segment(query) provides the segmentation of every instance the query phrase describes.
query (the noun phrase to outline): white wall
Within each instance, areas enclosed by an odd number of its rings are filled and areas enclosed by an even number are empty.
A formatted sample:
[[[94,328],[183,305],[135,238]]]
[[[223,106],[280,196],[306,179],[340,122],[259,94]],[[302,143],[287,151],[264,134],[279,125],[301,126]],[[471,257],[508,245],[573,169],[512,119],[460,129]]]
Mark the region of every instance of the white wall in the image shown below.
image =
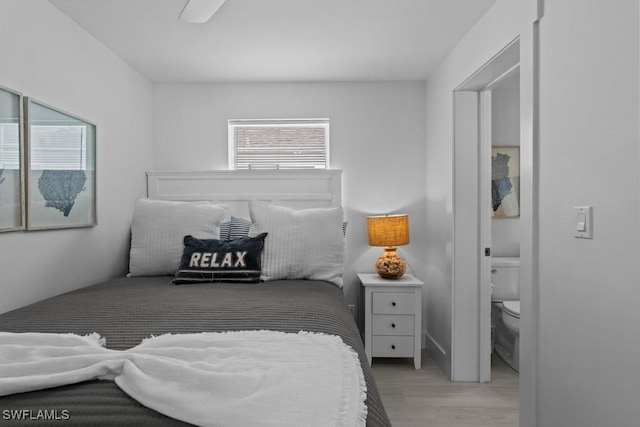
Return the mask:
[[[150,168],[152,163],[151,135],[152,131],[152,85],[45,0],[24,1],[1,0],[0,8],[0,84],[46,103],[87,119],[97,124],[97,164],[98,226],[90,228],[28,232],[0,233],[0,313],[41,299],[90,284],[124,273],[127,268],[130,222],[134,200],[145,194],[145,170]]]
[[[459,274],[455,281],[453,260],[456,256],[454,242],[454,185],[464,185],[469,193],[477,192],[477,176],[472,173],[462,174],[461,179],[454,183],[453,91],[502,49],[519,36],[521,5],[517,0],[498,1],[453,50],[426,82],[426,154],[427,234],[426,279],[428,284],[427,297],[427,345],[430,352],[447,374],[452,375],[451,366],[454,334],[453,327],[453,316],[457,315],[461,323],[466,323],[469,331],[477,329],[478,304],[458,310],[455,314],[452,307],[454,291],[460,300],[473,301],[477,296],[478,290],[475,284],[460,280],[470,274]],[[477,212],[477,205],[472,198],[458,198],[455,209],[459,212]],[[477,277],[477,260],[458,257],[458,268],[466,268],[473,277]],[[466,151],[478,150],[474,147],[456,147],[457,154],[463,157]],[[469,236],[462,235],[458,229],[458,241],[465,242]],[[470,224],[458,223],[462,227]],[[478,236],[470,236],[475,241]],[[457,250],[463,249],[461,243]]]
[[[492,133],[492,146],[520,146],[520,112],[519,105],[520,101],[519,92],[519,73],[507,79],[491,91],[492,109],[492,123],[491,127]],[[493,257],[520,257],[520,225],[521,221],[519,217],[513,218],[496,218],[491,221],[492,240],[491,245]]]
[[[157,85],[154,92],[155,148],[155,168],[184,170],[227,169],[227,119],[257,118],[330,117],[331,168],[343,169],[343,203],[348,226],[345,278],[345,294],[349,302],[357,302],[359,294],[356,272],[373,272],[373,263],[383,248],[368,247],[366,233],[366,215],[395,212],[409,213],[411,244],[400,248],[418,277],[425,278],[424,251],[429,238],[425,232],[424,105],[424,83],[420,82],[388,83],[215,84],[197,85]]]
[[[544,15],[540,23],[540,83],[539,204],[540,226],[539,275],[538,426],[636,426],[640,417],[640,372],[637,367],[640,356],[640,311],[638,307],[640,269],[639,80],[639,13],[637,0],[606,2],[596,0],[546,1]],[[592,205],[594,212],[594,240],[577,239],[572,236],[575,225],[573,206]]]

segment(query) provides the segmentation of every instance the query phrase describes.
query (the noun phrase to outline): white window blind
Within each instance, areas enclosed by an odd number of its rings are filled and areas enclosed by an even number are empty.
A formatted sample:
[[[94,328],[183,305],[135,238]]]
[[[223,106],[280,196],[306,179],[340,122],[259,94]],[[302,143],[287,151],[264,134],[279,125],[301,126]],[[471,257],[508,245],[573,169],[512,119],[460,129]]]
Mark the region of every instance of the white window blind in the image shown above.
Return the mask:
[[[9,123],[5,122],[0,124],[0,169],[12,169],[16,170],[20,169],[20,138],[19,123]]]
[[[31,151],[30,155],[31,159],[31,169],[38,170],[87,170],[87,144],[86,127],[79,125],[31,125]]]
[[[229,169],[327,169],[329,162],[329,119],[275,119],[273,120],[229,120]]]
[[[31,129],[31,168],[38,170],[83,170],[87,168],[86,127],[76,125],[33,125]],[[19,169],[20,159],[19,127],[18,123],[0,123],[0,169]]]

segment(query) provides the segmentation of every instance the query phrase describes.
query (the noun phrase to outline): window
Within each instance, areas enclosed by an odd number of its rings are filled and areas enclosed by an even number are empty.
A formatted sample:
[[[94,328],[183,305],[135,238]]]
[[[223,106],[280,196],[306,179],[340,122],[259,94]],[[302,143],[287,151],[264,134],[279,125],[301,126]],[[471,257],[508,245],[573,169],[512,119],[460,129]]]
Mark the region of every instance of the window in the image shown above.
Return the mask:
[[[276,119],[274,120],[229,120],[229,169],[327,169],[329,164],[329,119]]]

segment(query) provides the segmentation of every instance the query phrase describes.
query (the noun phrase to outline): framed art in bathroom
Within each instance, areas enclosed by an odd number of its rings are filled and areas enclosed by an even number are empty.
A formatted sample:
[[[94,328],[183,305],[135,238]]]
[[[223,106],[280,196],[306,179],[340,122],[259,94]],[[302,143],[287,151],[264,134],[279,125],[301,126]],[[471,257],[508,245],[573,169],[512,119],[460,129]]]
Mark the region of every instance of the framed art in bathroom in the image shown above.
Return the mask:
[[[60,228],[87,227],[96,225],[96,125],[88,121],[30,98],[25,98],[25,128],[27,163],[27,230],[34,230]]]
[[[21,94],[10,89],[0,86],[0,231],[11,231],[24,229],[25,222],[24,209],[23,127],[23,98]]]
[[[492,218],[515,218],[520,216],[520,202],[519,198],[520,188],[520,146],[492,146],[491,163],[492,178],[491,182],[492,188]]]

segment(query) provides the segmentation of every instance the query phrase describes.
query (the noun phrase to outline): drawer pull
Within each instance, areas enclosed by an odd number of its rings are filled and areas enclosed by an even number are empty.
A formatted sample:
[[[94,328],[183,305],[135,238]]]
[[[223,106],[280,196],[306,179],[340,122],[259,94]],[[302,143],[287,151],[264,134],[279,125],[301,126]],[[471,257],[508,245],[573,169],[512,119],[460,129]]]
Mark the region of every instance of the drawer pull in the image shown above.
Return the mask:
[[[396,324],[394,323],[392,323],[391,326],[392,328],[396,328]]]
[[[396,346],[395,345],[391,345],[391,347],[394,351],[396,348]]]
[[[396,302],[394,302],[396,301],[392,302],[392,306],[396,307],[394,306],[396,306]]]

